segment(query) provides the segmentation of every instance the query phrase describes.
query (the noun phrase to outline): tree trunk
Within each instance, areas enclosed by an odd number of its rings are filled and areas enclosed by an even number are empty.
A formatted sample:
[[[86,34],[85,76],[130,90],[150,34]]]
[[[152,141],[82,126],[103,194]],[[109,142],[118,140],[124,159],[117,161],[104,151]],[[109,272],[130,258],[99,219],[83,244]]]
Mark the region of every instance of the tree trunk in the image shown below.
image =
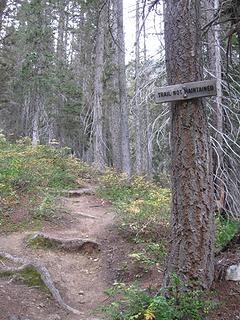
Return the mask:
[[[138,175],[142,174],[142,139],[143,132],[142,131],[142,113],[140,101],[140,78],[139,80],[140,72],[140,42],[139,37],[140,39],[139,31],[140,33],[139,18],[139,0],[137,0],[136,3],[136,24],[135,47],[135,122],[135,166],[135,170]]]
[[[1,32],[2,28],[3,14],[5,9],[6,8],[7,0],[1,0],[0,3],[0,30]]]
[[[39,110],[38,101],[36,101],[36,108],[37,108],[34,113],[33,115],[32,126],[33,126],[32,133],[32,145],[33,147],[37,147],[37,145],[38,145],[40,141],[39,140]]]
[[[172,173],[172,223],[170,248],[165,276],[165,285],[169,285],[171,281],[171,276],[174,272],[186,283],[193,281],[199,286],[206,288],[211,286],[214,274],[214,230],[213,197],[212,164],[207,120],[205,106],[200,98],[186,101],[179,101],[171,104],[171,119]],[[202,57],[200,16],[201,17],[200,1],[196,0],[170,0],[166,1],[165,16],[166,65],[169,85],[202,80]]]
[[[117,13],[116,0],[113,0],[111,6],[112,4],[112,31],[110,36],[109,34],[109,43],[108,48],[112,48],[111,57],[110,63],[112,67],[112,71],[110,81],[110,85],[112,88],[110,99],[110,112],[109,125],[110,129],[111,141],[112,160],[113,168],[118,171],[122,171],[122,156],[121,133],[121,116],[119,96],[119,81],[118,58],[118,51],[117,36],[118,36],[117,32],[118,28],[117,21]]]
[[[219,212],[223,212],[224,206],[225,191],[223,173],[223,118],[222,95],[222,88],[221,84],[222,80],[222,76],[220,44],[220,26],[216,25],[211,28],[208,32],[207,40],[208,46],[208,55],[209,71],[212,76],[216,77],[217,87],[217,95],[213,105],[213,125],[215,129],[213,135],[216,140],[213,156],[213,161],[214,183],[215,193],[217,208]],[[206,23],[209,23],[211,21],[213,14],[219,7],[219,0],[208,0],[204,2],[207,14],[207,19]]]
[[[94,146],[94,162],[97,168],[101,171],[103,171],[105,166],[105,145],[103,131],[103,82],[104,60],[104,38],[106,22],[106,4],[101,1],[99,5],[99,12],[97,30],[96,40],[95,61],[95,74],[94,83],[93,118],[93,124]]]
[[[129,109],[128,111],[127,90],[126,83],[125,60],[125,45],[124,41],[123,22],[123,0],[117,0],[117,7],[118,41],[118,57],[119,79],[119,96],[120,100],[121,120],[121,133],[122,155],[122,169],[130,178],[131,172],[130,154],[129,139],[129,130],[128,117]]]

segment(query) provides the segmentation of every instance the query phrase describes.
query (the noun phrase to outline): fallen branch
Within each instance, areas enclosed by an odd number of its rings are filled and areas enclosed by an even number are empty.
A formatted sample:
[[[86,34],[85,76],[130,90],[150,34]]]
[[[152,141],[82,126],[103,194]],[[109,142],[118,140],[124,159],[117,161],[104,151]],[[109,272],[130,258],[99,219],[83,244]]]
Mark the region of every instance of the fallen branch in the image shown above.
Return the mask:
[[[41,233],[35,233],[27,240],[27,244],[32,246],[50,248],[58,249],[70,252],[81,252],[91,254],[100,251],[99,244],[93,240],[80,238],[65,239],[61,238],[54,237]]]
[[[0,257],[4,258],[18,264],[22,264],[21,266],[17,267],[10,267],[2,269],[0,269],[0,275],[21,274],[23,271],[31,269],[36,271],[40,276],[42,281],[53,297],[60,306],[64,309],[78,315],[81,315],[82,313],[76,309],[73,308],[66,304],[62,298],[60,294],[58,289],[56,288],[46,267],[34,261],[28,261],[22,258],[10,255],[9,253],[4,252],[0,252]]]

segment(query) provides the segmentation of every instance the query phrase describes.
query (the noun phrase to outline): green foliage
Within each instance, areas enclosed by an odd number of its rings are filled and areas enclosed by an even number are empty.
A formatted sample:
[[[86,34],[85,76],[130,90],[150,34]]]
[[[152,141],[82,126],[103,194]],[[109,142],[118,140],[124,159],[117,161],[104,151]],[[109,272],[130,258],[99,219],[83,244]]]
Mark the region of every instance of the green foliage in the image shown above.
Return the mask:
[[[60,201],[55,199],[62,190],[67,190],[75,187],[80,183],[75,181],[81,176],[82,170],[86,172],[86,166],[75,159],[69,157],[65,149],[55,149],[45,146],[41,146],[34,148],[28,145],[28,139],[19,140],[17,144],[8,144],[4,137],[0,137],[0,218],[2,223],[7,212],[11,216],[12,212],[20,206],[24,206],[25,209],[34,216],[38,218],[47,218],[52,217],[59,208]]]
[[[238,220],[231,219],[230,217],[227,219],[222,217],[218,215],[216,219],[216,246],[219,250],[226,246],[229,241],[240,231],[240,221]]]
[[[209,301],[204,300],[202,296],[202,292],[198,290],[189,290],[183,286],[179,279],[175,276],[175,284],[169,291],[157,293],[152,290],[143,290],[134,285],[128,286],[122,283],[116,283],[113,288],[109,289],[106,293],[111,297],[115,297],[115,301],[103,308],[104,311],[109,319],[118,320],[132,320],[136,319],[141,320],[202,320],[204,315],[207,315],[211,308],[213,308],[213,303]],[[181,291],[179,290],[179,286],[181,286]]]
[[[130,182],[126,175],[123,174],[119,175],[110,169],[101,179],[98,191],[101,197],[111,201],[119,214],[119,225],[121,230],[136,243],[136,248],[131,252],[129,256],[133,261],[137,263],[147,271],[151,268],[162,262],[166,254],[164,239],[169,226],[170,201],[171,197],[169,189],[161,188],[157,185],[147,180],[143,177],[133,177]]]
[[[127,176],[123,174],[119,175],[114,172],[109,170],[106,175],[103,176],[100,182],[99,190],[99,194],[101,197],[111,201],[119,213],[122,227],[124,229],[131,233],[134,237],[143,235],[148,236],[152,239],[158,232],[159,224],[166,227],[168,224],[170,209],[170,204],[171,194],[169,189],[161,188],[157,185],[147,180],[143,177],[134,176],[130,182],[127,177]]]
[[[129,257],[136,261],[137,263],[145,269],[145,271],[148,271],[151,266],[158,266],[159,262],[163,261],[166,255],[166,248],[165,244],[163,240],[157,243],[150,240],[146,241],[143,239],[138,239],[137,244],[138,248],[131,253],[130,252]]]

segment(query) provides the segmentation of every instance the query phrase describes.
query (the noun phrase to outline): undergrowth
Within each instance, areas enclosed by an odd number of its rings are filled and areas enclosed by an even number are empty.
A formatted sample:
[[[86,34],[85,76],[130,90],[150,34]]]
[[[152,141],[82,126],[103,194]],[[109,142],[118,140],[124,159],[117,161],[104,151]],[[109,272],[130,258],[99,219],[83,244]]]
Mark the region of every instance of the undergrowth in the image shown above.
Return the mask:
[[[59,149],[41,145],[35,148],[30,146],[28,137],[14,144],[10,144],[1,134],[0,141],[0,223],[2,228],[8,224],[8,230],[16,229],[24,219],[30,221],[29,217],[33,217],[39,220],[44,219],[50,219],[56,215],[61,209],[61,204],[59,197],[62,191],[74,188],[82,183],[81,176],[88,170],[88,166],[73,158],[69,157],[67,148]]]
[[[125,174],[117,174],[110,169],[101,179],[98,190],[100,196],[105,199],[111,201],[113,205],[119,213],[121,225],[122,229],[126,230],[135,237],[143,235],[146,239],[148,237],[152,238],[158,235],[157,225],[161,224],[164,226],[168,225],[170,209],[170,199],[171,197],[170,190],[166,188],[161,188],[157,185],[147,180],[144,177],[134,176],[130,182]]]
[[[217,229],[216,236],[216,246],[217,250],[220,250],[226,246],[233,238],[236,234],[240,232],[240,221],[235,219],[235,220],[230,216],[224,217],[224,218],[219,215],[216,218],[216,231]]]
[[[166,237],[169,232],[170,220],[170,209],[171,193],[169,188],[161,188],[158,184],[149,181],[143,177],[136,176],[129,180],[127,176],[123,174],[118,174],[111,169],[101,178],[98,190],[99,196],[112,202],[113,205],[118,213],[119,223],[120,229],[132,239],[137,245],[136,250],[130,254],[130,257],[147,267],[154,264],[162,261],[166,254],[166,247],[165,243]],[[219,215],[216,215],[216,248],[219,250],[225,246],[234,236],[240,229],[240,222],[235,220],[221,218]]]
[[[122,283],[116,283],[112,288],[107,290],[106,294],[115,301],[103,307],[103,311],[109,319],[116,320],[187,320],[202,320],[214,306],[214,303],[210,301],[204,296],[202,291],[198,290],[190,290],[185,286],[181,282],[176,276],[173,276],[173,286],[171,289],[159,291],[151,289],[144,290],[135,285],[128,286]]]
[[[163,259],[166,253],[165,242],[166,234],[169,227],[170,203],[171,196],[169,188],[161,188],[157,185],[147,180],[143,177],[135,176],[129,181],[128,177],[124,174],[116,174],[113,170],[109,170],[101,179],[98,189],[99,196],[107,200],[111,201],[113,205],[118,213],[119,223],[119,229],[129,238],[136,243],[136,250],[130,253],[130,257],[141,265],[147,270]]]

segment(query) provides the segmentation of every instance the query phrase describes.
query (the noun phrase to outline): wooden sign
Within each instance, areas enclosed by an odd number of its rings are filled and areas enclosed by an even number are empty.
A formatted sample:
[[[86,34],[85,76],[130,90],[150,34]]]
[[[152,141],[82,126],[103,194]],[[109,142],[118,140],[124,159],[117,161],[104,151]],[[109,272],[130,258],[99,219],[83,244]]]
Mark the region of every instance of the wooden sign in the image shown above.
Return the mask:
[[[216,80],[205,80],[203,81],[193,82],[169,86],[158,88],[156,88],[155,93],[155,99],[156,103],[169,102],[173,101],[186,100],[203,97],[214,96],[217,94],[216,87]]]

